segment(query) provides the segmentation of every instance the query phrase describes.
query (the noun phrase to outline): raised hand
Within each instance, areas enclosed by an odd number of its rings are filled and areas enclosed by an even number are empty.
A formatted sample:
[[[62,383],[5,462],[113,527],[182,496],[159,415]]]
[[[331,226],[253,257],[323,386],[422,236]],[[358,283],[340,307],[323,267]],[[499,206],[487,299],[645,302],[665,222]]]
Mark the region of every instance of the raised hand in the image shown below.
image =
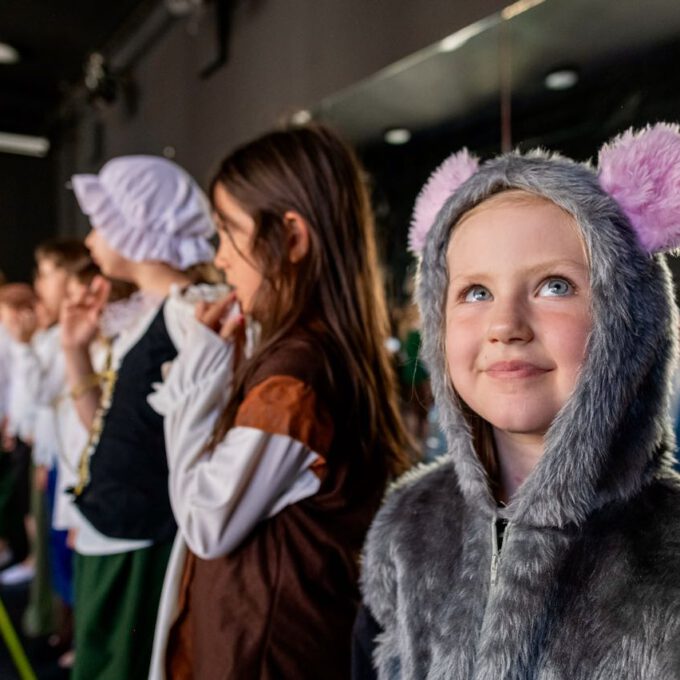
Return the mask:
[[[80,349],[87,348],[95,338],[98,332],[99,320],[102,311],[107,302],[111,288],[110,282],[102,276],[95,276],[86,293],[81,299],[75,300],[68,299],[63,303],[60,314],[61,339],[62,345],[65,349]]]
[[[195,313],[197,320],[212,330],[225,340],[237,340],[239,335],[243,328],[244,324],[244,317],[239,311],[236,301],[236,296],[232,293],[221,299],[215,302],[208,302],[202,301],[197,303]]]
[[[234,343],[235,350],[234,365],[239,365],[243,357],[245,345],[245,319],[239,307],[233,292],[222,299],[212,303],[206,302],[197,303],[195,313],[197,320],[211,329],[223,339]]]

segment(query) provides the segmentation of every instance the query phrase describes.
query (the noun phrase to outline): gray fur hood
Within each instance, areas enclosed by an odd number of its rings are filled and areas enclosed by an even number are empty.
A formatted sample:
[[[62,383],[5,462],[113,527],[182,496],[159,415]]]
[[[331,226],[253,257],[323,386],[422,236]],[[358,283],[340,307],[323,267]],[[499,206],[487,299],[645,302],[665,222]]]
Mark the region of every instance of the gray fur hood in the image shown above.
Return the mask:
[[[535,525],[561,527],[584,520],[592,510],[612,500],[631,496],[663,466],[665,453],[672,445],[667,422],[670,373],[674,364],[677,321],[669,273],[661,255],[650,256],[639,247],[632,229],[616,202],[601,189],[593,170],[567,159],[536,152],[527,156],[511,154],[486,164],[447,201],[433,227],[422,258],[417,294],[423,321],[423,358],[431,370],[433,388],[450,449],[455,449],[454,463],[463,494],[482,508],[492,504],[484,471],[478,460],[447,375],[442,338],[447,285],[446,251],[452,226],[462,214],[495,192],[517,187],[546,197],[574,216],[584,235],[590,261],[594,325],[577,389],[548,432],[545,455],[508,510],[508,518]]]
[[[410,472],[393,487],[368,536],[362,580],[365,601],[382,627],[376,658],[381,678],[474,680],[680,678],[680,491],[671,467],[674,442],[668,416],[671,376],[675,367],[677,318],[670,275],[662,256],[645,251],[624,208],[593,169],[559,156],[537,151],[524,155],[513,152],[481,165],[446,198],[427,236],[420,264],[417,298],[423,321],[423,356],[428,366],[450,454],[433,465]],[[505,509],[497,506],[447,375],[443,342],[444,314],[447,285],[446,251],[452,227],[461,215],[489,196],[514,187],[544,196],[573,215],[581,228],[589,256],[593,325],[577,387],[547,433],[544,456]],[[498,521],[509,522],[501,549],[497,541]]]

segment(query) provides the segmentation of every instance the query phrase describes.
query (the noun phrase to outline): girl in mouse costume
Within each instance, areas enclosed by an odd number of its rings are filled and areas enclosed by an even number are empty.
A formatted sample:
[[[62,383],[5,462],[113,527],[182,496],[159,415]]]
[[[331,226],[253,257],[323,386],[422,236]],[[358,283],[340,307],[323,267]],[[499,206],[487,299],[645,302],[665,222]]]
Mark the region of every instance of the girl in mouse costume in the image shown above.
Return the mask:
[[[465,151],[451,157],[435,173],[417,199],[410,245],[421,254],[417,297],[423,317],[424,357],[429,365],[450,453],[440,462],[410,473],[393,488],[369,532],[363,563],[363,599],[380,627],[374,657],[379,679],[516,680],[668,679],[680,677],[680,483],[670,468],[674,443],[668,419],[670,377],[675,363],[677,318],[670,276],[660,252],[680,245],[680,129],[661,123],[637,133],[629,131],[601,149],[598,170],[540,151],[507,154],[481,165]]]

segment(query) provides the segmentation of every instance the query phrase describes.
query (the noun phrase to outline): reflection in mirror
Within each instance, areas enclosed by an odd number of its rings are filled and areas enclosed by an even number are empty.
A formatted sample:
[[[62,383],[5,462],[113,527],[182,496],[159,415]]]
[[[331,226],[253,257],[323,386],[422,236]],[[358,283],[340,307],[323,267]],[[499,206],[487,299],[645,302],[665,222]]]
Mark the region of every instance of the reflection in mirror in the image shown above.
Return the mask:
[[[466,146],[484,158],[514,146],[525,149],[540,145],[582,160],[590,158],[604,141],[628,127],[661,120],[680,121],[680,6],[674,0],[522,0],[383,70],[368,79],[321,102],[312,112],[313,117],[332,124],[357,146],[374,182],[375,203],[391,297],[396,304],[407,296],[402,283],[413,260],[406,251],[406,232],[415,195],[431,170],[453,150]]]

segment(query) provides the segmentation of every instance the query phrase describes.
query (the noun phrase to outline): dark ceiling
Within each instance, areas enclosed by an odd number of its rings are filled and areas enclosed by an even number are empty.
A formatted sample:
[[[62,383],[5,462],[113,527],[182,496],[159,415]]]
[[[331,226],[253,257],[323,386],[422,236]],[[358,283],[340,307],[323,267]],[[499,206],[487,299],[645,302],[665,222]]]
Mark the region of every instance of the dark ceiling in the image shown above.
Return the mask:
[[[316,107],[315,114],[336,125],[358,145],[381,139],[386,127],[405,127],[415,133],[454,123],[470,126],[488,104],[497,108],[503,75],[508,75],[516,122],[523,118],[521,108],[546,105],[549,110],[561,96],[545,89],[544,78],[549,71],[566,67],[575,68],[579,76],[579,86],[561,98],[560,107],[571,104],[571,115],[582,106],[593,104],[572,95],[595,82],[601,96],[620,97],[623,90],[650,90],[651,81],[666,81],[671,92],[678,87],[677,48],[680,43],[680,1],[676,0],[543,0],[524,3],[530,8],[505,20],[503,12],[487,17],[436,44],[411,55],[341,92],[333,94]],[[457,46],[449,51],[442,45],[453,38]]]
[[[98,2],[91,0],[6,0],[0,3],[0,41],[8,43],[19,51],[21,58],[17,64],[0,64],[0,131],[27,134],[48,135],[53,132],[61,99],[83,79],[84,65],[89,54],[110,44],[122,30],[127,30],[149,10],[150,0],[106,0]]]
[[[401,284],[414,261],[404,248],[413,202],[428,174],[450,153],[465,146],[484,159],[502,151],[501,74],[509,63],[511,70],[508,125],[511,145],[524,150],[542,146],[580,160],[594,157],[603,142],[630,126],[640,126],[658,121],[680,122],[680,0],[547,0],[503,23],[501,13],[460,31],[465,38],[454,51],[443,50],[440,42],[321,102],[313,113],[334,125],[356,144],[374,182],[374,201],[385,261],[390,263],[388,282],[391,299],[407,298]],[[574,68],[579,78],[573,88],[553,92],[545,87],[545,74],[563,67]],[[383,136],[387,128],[407,128],[412,133],[410,141],[397,147],[387,144]],[[680,258],[672,262],[680,299]]]

